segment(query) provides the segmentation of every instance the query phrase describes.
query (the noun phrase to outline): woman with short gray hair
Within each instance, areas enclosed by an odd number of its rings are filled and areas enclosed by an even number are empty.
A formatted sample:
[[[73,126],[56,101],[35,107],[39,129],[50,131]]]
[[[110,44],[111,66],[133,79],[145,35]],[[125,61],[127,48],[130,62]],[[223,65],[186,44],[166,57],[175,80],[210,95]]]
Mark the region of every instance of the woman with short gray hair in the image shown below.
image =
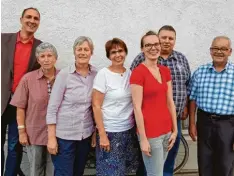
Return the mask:
[[[74,43],[73,50],[75,58],[75,63],[68,67],[61,70],[56,79],[49,103],[47,113],[47,119],[49,138],[47,146],[49,151],[52,155],[52,159],[55,169],[55,175],[78,176],[82,176],[83,174],[88,154],[89,153],[92,139],[92,135],[94,131],[93,114],[91,104],[91,94],[94,78],[97,72],[95,68],[89,64],[89,62],[93,53],[93,42],[89,37],[81,36],[76,39]]]
[[[37,70],[27,73],[21,80],[15,92],[10,104],[17,107],[17,119],[19,134],[19,140],[22,145],[26,145],[27,151],[27,155],[29,160],[30,166],[30,175],[37,176],[50,176],[54,174],[54,170],[50,155],[47,151],[47,147],[46,147],[48,139],[46,120],[46,115],[49,98],[53,85],[55,78],[57,72],[55,68],[55,64],[58,56],[56,49],[52,44],[48,43],[41,43],[36,49],[36,56],[37,60],[41,67]]]

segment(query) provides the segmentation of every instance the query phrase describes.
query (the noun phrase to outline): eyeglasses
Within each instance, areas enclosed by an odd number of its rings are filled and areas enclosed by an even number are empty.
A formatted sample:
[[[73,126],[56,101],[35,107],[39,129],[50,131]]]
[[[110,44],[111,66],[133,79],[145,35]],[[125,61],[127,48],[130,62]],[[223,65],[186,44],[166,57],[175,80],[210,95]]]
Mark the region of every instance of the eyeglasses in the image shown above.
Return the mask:
[[[226,48],[224,47],[220,48],[212,47],[210,49],[211,52],[220,52],[218,51],[222,52],[226,52],[230,50],[230,48]]]
[[[144,46],[148,51],[152,49],[154,45],[155,49],[156,48],[160,47],[160,43],[156,43],[152,44],[150,43],[145,44]]]
[[[116,55],[118,52],[119,54],[124,52],[124,50],[123,49],[119,49],[119,50],[112,51],[111,50],[110,55]]]

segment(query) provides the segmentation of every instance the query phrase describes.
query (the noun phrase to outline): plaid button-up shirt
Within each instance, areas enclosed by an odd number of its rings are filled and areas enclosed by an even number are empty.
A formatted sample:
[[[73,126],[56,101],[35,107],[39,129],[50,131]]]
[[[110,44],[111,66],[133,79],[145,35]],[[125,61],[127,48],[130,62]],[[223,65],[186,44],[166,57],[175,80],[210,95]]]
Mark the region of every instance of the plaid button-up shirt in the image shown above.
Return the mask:
[[[23,76],[11,100],[10,104],[17,107],[17,108],[21,108],[25,109],[25,124],[28,137],[31,145],[42,145],[46,146],[48,141],[46,118],[47,107],[49,99],[48,83],[47,80],[42,71],[42,69],[39,69],[28,73]],[[50,90],[52,87],[52,82],[50,82]],[[58,70],[56,70],[56,75],[58,72]]]
[[[56,124],[56,136],[63,139],[70,140],[81,140],[87,138],[92,134],[94,129],[93,116],[92,106],[91,101],[91,97],[94,77],[95,77],[97,72],[95,68],[91,66],[88,75],[84,77],[76,71],[75,63],[71,65],[63,69],[62,69],[56,77],[50,97],[47,111],[46,120],[47,124]]]
[[[50,96],[52,89],[55,79],[56,78],[52,79],[51,81],[47,80],[48,96],[49,95]]]
[[[182,113],[186,103],[187,94],[187,90],[191,73],[187,58],[181,53],[177,51],[173,51],[170,56],[166,59],[164,59],[161,57],[159,57],[158,62],[160,64],[169,67],[171,71],[173,90],[173,98],[175,103],[177,116],[180,117]],[[132,70],[145,60],[144,53],[141,53],[136,56],[130,68]]]
[[[190,96],[190,100],[195,100],[198,108],[199,108],[207,112],[223,115],[234,115],[234,64],[228,62],[226,65],[224,70],[220,72],[217,72],[214,67],[212,63],[209,63],[198,68],[194,73],[190,82],[189,90]]]

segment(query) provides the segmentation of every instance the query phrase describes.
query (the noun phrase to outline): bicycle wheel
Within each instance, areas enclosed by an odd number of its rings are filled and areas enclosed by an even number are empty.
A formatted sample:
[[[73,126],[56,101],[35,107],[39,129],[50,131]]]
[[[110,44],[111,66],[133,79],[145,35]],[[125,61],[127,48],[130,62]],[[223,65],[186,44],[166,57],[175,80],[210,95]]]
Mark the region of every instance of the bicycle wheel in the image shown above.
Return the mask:
[[[189,147],[187,142],[183,136],[182,134],[181,136],[181,140],[179,149],[176,157],[174,169],[174,174],[178,172],[184,167],[188,160],[189,154]]]

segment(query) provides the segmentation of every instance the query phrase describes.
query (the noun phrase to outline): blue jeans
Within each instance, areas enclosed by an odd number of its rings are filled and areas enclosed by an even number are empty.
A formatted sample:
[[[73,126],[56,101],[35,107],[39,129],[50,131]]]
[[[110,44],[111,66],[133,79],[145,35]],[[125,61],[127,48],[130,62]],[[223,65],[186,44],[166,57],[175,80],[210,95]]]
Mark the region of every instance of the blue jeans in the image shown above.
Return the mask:
[[[22,158],[22,147],[19,142],[18,135],[17,123],[16,118],[16,108],[10,105],[8,105],[1,118],[2,123],[1,128],[2,126],[1,133],[1,138],[2,136],[1,143],[1,163],[2,161],[1,168],[1,172],[3,176],[4,164],[4,147],[6,136],[6,132],[7,126],[8,124],[8,152],[6,160],[5,171],[5,176],[16,176],[20,169],[20,165]]]
[[[59,138],[57,138],[58,146],[58,154],[56,155],[51,155],[55,170],[54,175],[57,176],[83,176],[84,171],[86,162],[91,145],[91,137],[78,141],[79,140],[66,140]]]
[[[181,135],[181,120],[179,119],[177,119],[177,123],[178,133],[175,143],[173,147],[169,152],[166,160],[164,166],[164,176],[173,176],[174,165],[175,163],[175,159],[177,155],[180,143]]]
[[[163,173],[164,163],[167,157],[168,151],[167,152],[168,146],[168,141],[170,137],[171,133],[170,131],[169,133],[161,135],[161,136],[154,138],[150,138],[148,139],[151,149],[151,153],[150,151],[151,156],[148,156],[146,155],[142,152],[143,159],[147,173],[147,176],[163,176]]]

